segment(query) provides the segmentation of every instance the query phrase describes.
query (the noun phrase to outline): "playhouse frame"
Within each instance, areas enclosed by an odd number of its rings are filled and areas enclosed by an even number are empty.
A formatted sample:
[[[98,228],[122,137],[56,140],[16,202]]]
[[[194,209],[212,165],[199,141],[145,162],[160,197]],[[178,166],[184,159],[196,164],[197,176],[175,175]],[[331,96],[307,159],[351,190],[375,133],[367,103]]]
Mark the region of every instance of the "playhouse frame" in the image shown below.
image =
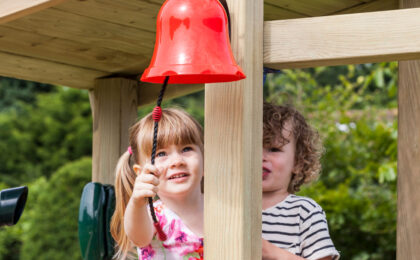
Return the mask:
[[[400,0],[400,10],[373,12],[264,22],[264,0],[227,0],[232,24],[231,44],[235,57],[247,76],[246,80],[230,83],[205,85],[205,259],[261,259],[261,187],[262,139],[262,65],[275,68],[299,68],[399,60],[398,117],[398,209],[397,232],[397,260],[415,259],[420,253],[420,202],[420,132],[417,128],[420,124],[420,18],[420,0]],[[58,82],[70,86],[90,89],[90,98],[93,116],[93,159],[92,180],[104,183],[113,183],[115,166],[118,158],[128,147],[128,128],[136,119],[138,106],[152,103],[158,88],[143,83],[140,89],[136,80],[122,77],[101,78],[109,75],[102,71],[44,60],[40,61],[24,55],[17,57],[7,52],[0,52],[0,68],[2,75],[51,83]],[[59,4],[66,0],[5,0],[0,3],[0,24],[5,23]],[[173,86],[168,88],[166,98],[180,96],[202,89],[203,85]],[[67,44],[61,38],[50,44]],[[90,80],[93,76],[97,78],[92,89]],[[104,67],[113,65],[93,61]],[[154,5],[160,1],[150,0]]]

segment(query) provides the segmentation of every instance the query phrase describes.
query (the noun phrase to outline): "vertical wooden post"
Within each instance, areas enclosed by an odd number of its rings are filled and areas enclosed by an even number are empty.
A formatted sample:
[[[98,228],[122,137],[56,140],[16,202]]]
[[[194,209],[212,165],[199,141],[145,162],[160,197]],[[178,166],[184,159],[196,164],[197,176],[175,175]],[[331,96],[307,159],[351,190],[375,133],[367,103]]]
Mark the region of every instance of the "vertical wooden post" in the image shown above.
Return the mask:
[[[261,198],[262,194],[261,181],[262,157],[262,109],[263,97],[262,93],[263,77],[263,0],[228,0],[231,19],[231,44],[234,55],[247,76],[245,80],[231,83],[219,84],[209,84],[205,86],[205,224],[205,257],[210,260],[229,259],[253,260],[261,258]]]
[[[420,255],[420,248],[419,244],[420,234],[420,153],[420,133],[419,129],[420,123],[420,60],[399,62],[399,67],[398,118],[398,202],[397,239],[397,259],[402,260],[412,260],[417,259]],[[400,0],[400,8],[411,8],[420,7],[420,0]]]
[[[92,181],[107,184],[114,184],[114,173],[117,161],[122,153],[126,151],[128,144],[128,130],[137,117],[137,81],[120,78],[109,78],[107,79],[99,79],[95,81],[95,87],[90,93],[90,99],[93,116],[93,132]]]

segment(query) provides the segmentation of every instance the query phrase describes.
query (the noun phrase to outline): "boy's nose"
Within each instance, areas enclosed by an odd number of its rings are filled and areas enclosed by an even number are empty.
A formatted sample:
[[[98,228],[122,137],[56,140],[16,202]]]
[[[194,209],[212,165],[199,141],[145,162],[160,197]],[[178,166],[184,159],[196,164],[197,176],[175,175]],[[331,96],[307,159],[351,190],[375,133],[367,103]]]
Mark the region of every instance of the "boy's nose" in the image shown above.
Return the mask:
[[[262,158],[263,162],[266,161],[266,157],[267,153],[266,149],[263,149]]]

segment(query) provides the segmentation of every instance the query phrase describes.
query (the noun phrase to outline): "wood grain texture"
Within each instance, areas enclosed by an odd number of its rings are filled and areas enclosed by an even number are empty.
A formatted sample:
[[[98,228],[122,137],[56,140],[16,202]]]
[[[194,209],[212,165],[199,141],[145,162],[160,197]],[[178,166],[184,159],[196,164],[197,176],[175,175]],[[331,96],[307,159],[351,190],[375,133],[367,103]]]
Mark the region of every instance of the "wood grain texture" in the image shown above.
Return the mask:
[[[231,43],[234,56],[248,77],[242,81],[220,84],[206,84],[205,89],[205,209],[205,253],[206,259],[235,259],[248,260],[261,259],[261,196],[262,192],[261,183],[262,143],[262,54],[263,0],[228,0],[232,23],[232,39]]]
[[[126,64],[139,68],[148,66],[149,57],[141,55],[135,55],[119,51],[93,45],[89,45],[71,40],[67,40],[26,31],[10,28],[5,25],[0,27],[0,51],[18,55],[70,65],[86,68],[109,72],[127,73],[132,72],[131,68]]]
[[[52,84],[56,84],[58,83],[65,86],[76,88],[88,89],[93,87],[94,78],[102,77],[108,73],[105,72],[89,69],[43,60],[17,55],[13,55],[8,53],[0,52],[0,75],[3,76],[16,78],[33,81]]]
[[[135,81],[121,78],[96,79],[94,89],[90,91],[90,99],[93,117],[93,140],[92,163],[92,181],[107,184],[114,184],[115,168],[118,160],[121,154],[126,151],[128,144],[128,130],[137,117],[137,86]]]
[[[266,66],[280,69],[285,68],[296,68],[337,65],[399,60],[404,60],[420,58],[420,12],[420,8],[410,9],[330,16],[311,18],[294,19],[281,21],[269,21],[264,23],[264,62]]]
[[[106,21],[126,26],[140,29],[152,32],[156,32],[156,23],[157,15],[162,5],[147,1],[107,0],[86,0],[82,1],[74,0],[69,0],[55,8],[57,9],[71,13],[81,15],[99,20]]]
[[[405,61],[399,63],[398,116],[398,186],[397,184],[398,204],[397,233],[397,260],[413,260],[418,259],[420,252],[419,240],[420,238],[420,168],[420,134],[419,130],[420,120],[420,59],[413,61]],[[420,0],[400,0],[400,8],[415,8],[420,7]]]
[[[78,42],[92,46],[96,46],[129,53],[132,54],[143,54],[152,52],[154,45],[155,37],[154,33],[142,30],[92,18],[52,8],[30,15],[26,16],[14,21],[7,23],[8,27],[52,37]]]
[[[56,5],[61,3],[66,0],[0,0],[0,24],[5,23],[36,12]]]

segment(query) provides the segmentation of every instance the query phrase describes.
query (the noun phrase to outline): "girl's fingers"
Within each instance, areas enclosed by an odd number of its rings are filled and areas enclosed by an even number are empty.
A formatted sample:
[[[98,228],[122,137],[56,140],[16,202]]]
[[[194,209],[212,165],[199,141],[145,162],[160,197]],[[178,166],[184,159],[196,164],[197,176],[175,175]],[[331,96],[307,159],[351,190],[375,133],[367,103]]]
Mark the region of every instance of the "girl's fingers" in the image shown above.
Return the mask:
[[[147,174],[151,174],[157,177],[159,177],[160,173],[159,171],[154,165],[150,164],[146,164],[143,168],[141,172],[143,175],[143,173]]]
[[[133,192],[137,191],[148,190],[152,191],[156,193],[157,193],[158,189],[158,187],[152,184],[144,183],[139,183],[139,184],[135,186]]]
[[[152,184],[156,186],[159,185],[159,179],[155,176],[151,174],[142,174],[136,178],[136,182]]]

